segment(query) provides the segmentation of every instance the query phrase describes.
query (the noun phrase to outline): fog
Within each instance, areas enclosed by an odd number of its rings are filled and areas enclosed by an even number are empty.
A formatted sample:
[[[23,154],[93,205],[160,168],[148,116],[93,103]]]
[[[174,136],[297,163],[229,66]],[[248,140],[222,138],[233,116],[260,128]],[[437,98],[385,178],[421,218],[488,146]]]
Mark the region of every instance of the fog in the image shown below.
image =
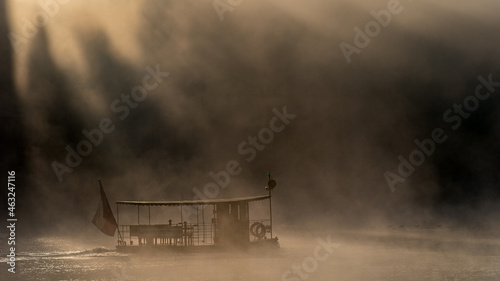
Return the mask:
[[[118,200],[191,200],[199,193],[211,198],[224,198],[265,195],[269,171],[278,184],[273,193],[273,214],[276,227],[306,229],[322,237],[336,229],[414,229],[442,227],[457,237],[481,231],[492,232],[498,218],[500,145],[498,82],[499,51],[497,1],[488,0],[472,2],[460,1],[284,1],[88,1],[23,1],[0,1],[1,52],[2,169],[17,171],[17,208],[19,231],[27,236],[75,234],[101,235],[91,223],[99,198],[98,178],[102,182],[113,209]],[[224,187],[209,174],[222,172],[230,174]],[[411,165],[409,157],[425,139],[434,143],[420,148]],[[381,10],[392,11],[389,18],[380,15]],[[379,13],[379,22],[370,11]]]

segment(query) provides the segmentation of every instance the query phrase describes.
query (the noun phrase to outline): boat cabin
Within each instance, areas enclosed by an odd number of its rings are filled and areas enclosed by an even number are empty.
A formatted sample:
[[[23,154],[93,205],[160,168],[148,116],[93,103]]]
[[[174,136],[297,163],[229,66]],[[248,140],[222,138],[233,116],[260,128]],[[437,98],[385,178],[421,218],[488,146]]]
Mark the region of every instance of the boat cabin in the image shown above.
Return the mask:
[[[269,218],[261,219],[250,218],[250,206],[252,202],[266,200],[271,203],[271,195],[226,199],[199,200],[187,201],[116,201],[117,209],[118,239],[118,250],[129,250],[145,246],[149,246],[153,248],[187,246],[246,246],[253,243],[267,241],[277,245],[277,238],[272,238],[272,225],[271,208],[269,212]],[[151,224],[151,208],[177,208],[180,213],[176,222],[169,217],[160,217],[160,223]],[[127,207],[137,207],[137,225],[120,225],[120,208]],[[148,222],[144,223],[140,221],[140,207],[148,207]],[[183,208],[190,208],[190,215],[187,219]],[[155,220],[159,220],[157,215]]]

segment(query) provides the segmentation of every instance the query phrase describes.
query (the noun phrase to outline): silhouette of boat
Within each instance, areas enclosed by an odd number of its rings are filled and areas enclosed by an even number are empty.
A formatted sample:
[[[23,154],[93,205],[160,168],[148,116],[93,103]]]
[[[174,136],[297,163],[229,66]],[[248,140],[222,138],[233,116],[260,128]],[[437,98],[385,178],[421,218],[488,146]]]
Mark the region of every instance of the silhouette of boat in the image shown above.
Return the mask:
[[[252,247],[279,247],[278,237],[273,237],[272,228],[272,216],[271,191],[277,183],[270,179],[266,188],[270,194],[259,196],[223,199],[194,200],[176,201],[115,201],[117,219],[115,220],[101,184],[101,202],[94,218],[94,224],[106,234],[111,236],[115,236],[115,229],[118,229],[117,252],[134,252],[152,250],[206,251],[226,249],[246,249]],[[264,219],[255,219],[250,217],[250,207],[252,202],[269,200],[269,217]],[[120,224],[120,209],[137,207],[137,224]],[[172,218],[166,215],[168,211],[160,210],[161,216],[153,218],[161,223],[151,224],[151,208],[177,208],[179,220],[175,222]],[[141,221],[140,209],[148,209],[148,222]],[[211,218],[207,221],[205,213],[210,214]],[[187,213],[185,208],[190,208]],[[186,213],[190,215],[186,219]]]

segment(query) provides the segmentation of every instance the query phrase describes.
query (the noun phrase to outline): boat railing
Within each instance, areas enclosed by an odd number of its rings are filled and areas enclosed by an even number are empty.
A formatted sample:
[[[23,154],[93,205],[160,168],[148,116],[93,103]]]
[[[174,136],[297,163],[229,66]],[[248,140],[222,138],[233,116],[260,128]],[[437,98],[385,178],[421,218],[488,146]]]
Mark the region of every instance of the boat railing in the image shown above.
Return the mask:
[[[132,225],[119,225],[118,229],[120,234],[118,244],[121,246],[134,246],[157,245],[184,246],[207,245],[214,244],[214,228],[212,224],[182,224],[177,224]]]
[[[155,246],[159,245],[172,246],[192,246],[211,245],[215,244],[217,233],[216,225],[212,223],[206,224],[190,224],[186,223],[170,224],[124,225],[118,225],[119,235],[118,245],[123,246]],[[269,219],[255,219],[249,221],[249,241],[264,239],[270,239],[271,227]],[[258,232],[262,235],[252,235],[252,228],[254,233]]]

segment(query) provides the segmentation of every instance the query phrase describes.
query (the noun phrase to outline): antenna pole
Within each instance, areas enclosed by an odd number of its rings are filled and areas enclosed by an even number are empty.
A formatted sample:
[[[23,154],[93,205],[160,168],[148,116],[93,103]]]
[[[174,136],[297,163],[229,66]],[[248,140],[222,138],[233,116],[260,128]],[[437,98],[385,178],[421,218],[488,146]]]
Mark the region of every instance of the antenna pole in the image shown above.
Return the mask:
[[[273,228],[272,211],[272,195],[271,190],[273,189],[269,186],[268,185],[269,197],[270,215],[270,228],[271,240],[273,237]],[[268,174],[269,182],[271,179],[271,174],[270,169]]]

